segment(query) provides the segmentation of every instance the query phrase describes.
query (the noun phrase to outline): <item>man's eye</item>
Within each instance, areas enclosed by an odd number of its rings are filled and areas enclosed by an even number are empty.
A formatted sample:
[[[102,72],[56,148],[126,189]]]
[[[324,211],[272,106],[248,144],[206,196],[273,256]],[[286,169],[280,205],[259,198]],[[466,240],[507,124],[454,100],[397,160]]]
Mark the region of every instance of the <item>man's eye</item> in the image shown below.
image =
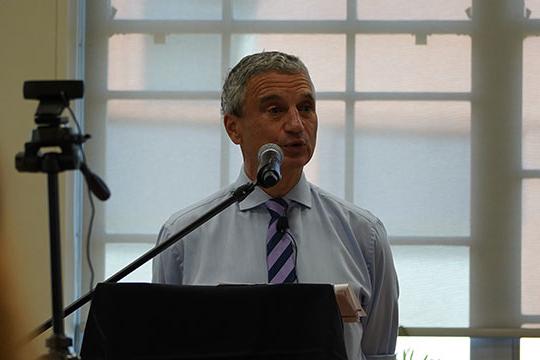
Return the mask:
[[[314,106],[311,104],[303,104],[299,106],[299,111],[306,112],[310,112],[314,111]]]
[[[281,108],[276,106],[271,106],[273,107],[269,107],[267,111],[272,114],[278,114],[282,112],[282,109]]]

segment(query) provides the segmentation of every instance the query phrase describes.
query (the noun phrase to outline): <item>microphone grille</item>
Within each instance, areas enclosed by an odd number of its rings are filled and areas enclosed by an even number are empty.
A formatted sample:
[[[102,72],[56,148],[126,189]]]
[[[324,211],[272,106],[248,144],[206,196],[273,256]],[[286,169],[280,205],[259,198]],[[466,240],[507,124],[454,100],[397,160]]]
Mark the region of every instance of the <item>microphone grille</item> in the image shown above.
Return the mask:
[[[263,157],[266,152],[271,151],[275,152],[279,159],[279,161],[282,161],[283,157],[283,152],[281,148],[276,144],[272,143],[268,143],[261,146],[258,151],[258,158],[259,162],[261,162]]]

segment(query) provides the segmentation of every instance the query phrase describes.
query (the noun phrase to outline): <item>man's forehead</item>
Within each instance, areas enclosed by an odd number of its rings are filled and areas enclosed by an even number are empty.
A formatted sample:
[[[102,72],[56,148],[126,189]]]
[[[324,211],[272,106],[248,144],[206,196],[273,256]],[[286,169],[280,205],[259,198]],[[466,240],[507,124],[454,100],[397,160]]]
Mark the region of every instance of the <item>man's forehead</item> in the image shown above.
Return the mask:
[[[310,78],[305,74],[301,72],[297,73],[285,73],[273,71],[261,73],[252,76],[248,81],[247,86],[250,94],[260,98],[275,97],[279,91],[295,91],[299,95],[311,98],[314,98],[314,90]]]

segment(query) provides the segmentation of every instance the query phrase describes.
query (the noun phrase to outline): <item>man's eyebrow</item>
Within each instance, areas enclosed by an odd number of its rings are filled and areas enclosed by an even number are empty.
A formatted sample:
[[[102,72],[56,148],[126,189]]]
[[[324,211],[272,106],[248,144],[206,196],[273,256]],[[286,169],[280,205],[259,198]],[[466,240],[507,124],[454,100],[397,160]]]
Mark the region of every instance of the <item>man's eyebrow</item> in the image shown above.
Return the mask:
[[[260,98],[259,101],[259,103],[265,103],[278,100],[280,100],[283,98],[280,96],[275,94],[271,94]],[[307,92],[301,95],[307,100],[315,102],[315,99],[312,93],[311,92]]]
[[[315,102],[315,98],[313,93],[309,92],[307,92],[303,94],[303,98],[304,97],[311,101]]]
[[[261,98],[259,100],[260,103],[265,103],[278,100],[281,100],[282,98],[281,96],[274,94],[270,95],[268,95]]]

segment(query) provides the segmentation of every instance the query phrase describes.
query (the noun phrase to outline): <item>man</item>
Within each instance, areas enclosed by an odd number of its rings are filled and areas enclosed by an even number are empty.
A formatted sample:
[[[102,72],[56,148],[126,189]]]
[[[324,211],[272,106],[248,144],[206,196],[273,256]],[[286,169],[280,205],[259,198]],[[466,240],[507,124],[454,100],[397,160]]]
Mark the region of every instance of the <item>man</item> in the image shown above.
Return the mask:
[[[398,322],[398,286],[389,244],[382,223],[370,213],[342,200],[337,199],[307,181],[303,173],[303,168],[311,158],[315,149],[317,126],[315,92],[307,68],[297,57],[277,52],[264,52],[245,57],[231,70],[223,86],[222,107],[225,128],[231,140],[240,146],[244,161],[243,169],[235,183],[207,199],[172,216],[163,227],[158,242],[163,241],[227,197],[232,190],[245,183],[256,179],[258,165],[257,152],[263,144],[272,143],[279,145],[284,153],[281,169],[283,179],[272,187],[265,189],[258,188],[243,201],[232,206],[163,253],[153,264],[153,282],[174,284],[194,284],[290,282],[315,283],[350,283],[368,314],[360,323],[345,323],[345,340],[349,359],[395,359],[394,354]],[[288,220],[284,230],[279,221],[284,218]]]

